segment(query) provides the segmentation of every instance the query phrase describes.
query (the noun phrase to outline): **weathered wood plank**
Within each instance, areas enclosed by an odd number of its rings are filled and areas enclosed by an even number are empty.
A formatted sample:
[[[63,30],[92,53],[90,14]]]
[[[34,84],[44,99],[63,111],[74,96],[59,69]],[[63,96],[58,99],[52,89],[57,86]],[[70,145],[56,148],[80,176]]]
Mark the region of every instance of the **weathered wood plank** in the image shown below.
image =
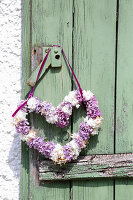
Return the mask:
[[[74,70],[80,82],[83,89],[88,90],[90,89],[96,96],[96,98],[99,102],[99,104],[104,120],[100,133],[98,137],[92,137],[88,146],[88,154],[97,154],[114,153],[114,94],[115,72],[115,45],[116,23],[116,0],[100,0],[86,0],[82,1],[78,0],[75,2],[74,25]],[[74,125],[73,127],[75,133],[78,130],[81,119],[81,109],[79,113],[74,115]]]
[[[79,183],[79,181],[75,181],[73,186],[72,194],[73,192],[73,200],[100,200],[98,199],[107,200],[112,200],[113,198],[113,187],[112,180],[105,181],[103,180],[96,180],[82,181],[82,179]]]
[[[23,0],[22,5],[22,24],[23,22],[22,31],[22,71],[23,75],[22,82],[22,97],[24,100],[26,95],[29,90],[29,87],[27,86],[26,81],[29,78],[30,74],[30,65],[31,67],[30,58],[31,40],[30,23],[30,19],[31,1],[29,0]],[[21,147],[21,171],[20,190],[20,199],[22,200],[26,200],[28,199],[29,189],[29,150],[27,146],[27,145],[22,142]]]
[[[45,0],[33,0],[32,3],[32,47],[41,46],[43,47],[55,44],[62,45],[71,63],[72,57],[72,0],[63,1],[61,0],[57,1],[53,0],[49,1]],[[36,88],[34,95],[45,101],[51,102],[55,107],[59,104],[68,93],[71,89],[71,77],[69,73],[68,69],[64,60],[62,60],[62,68],[55,68],[48,69],[44,76],[41,77]],[[35,199],[43,200],[41,199],[54,200],[69,200],[69,188],[70,186],[68,181],[62,183],[58,182],[56,185],[54,182],[44,184],[38,183],[38,179],[37,174],[38,173],[36,164],[35,160],[41,160],[41,156],[35,156],[35,152],[31,152],[31,159],[30,183],[29,196],[31,200]],[[34,128],[38,130],[40,136],[44,137],[45,135],[50,140],[52,140],[56,142],[63,143],[67,141],[68,137],[67,131],[70,132],[71,125],[63,130],[55,125],[51,125],[46,122],[45,118],[40,115],[35,114],[33,117]]]
[[[132,120],[133,116],[133,77],[132,78],[133,70],[133,28],[132,24],[133,20],[133,1],[131,0],[119,0],[119,5],[118,28],[118,39],[117,72],[117,82],[116,105],[116,145],[115,150],[116,148],[116,153],[133,152],[133,134],[132,132],[133,128],[133,124]],[[115,199],[118,200],[129,200],[133,199],[133,180],[125,179],[117,180],[116,178],[115,185]]]
[[[133,1],[131,0],[126,1],[122,1],[120,0],[119,11],[119,18],[118,25],[119,29],[118,34],[118,50],[117,71],[117,107],[116,114],[117,118],[116,125],[116,152],[118,153],[129,152],[133,152],[133,124],[132,120],[133,116],[133,76],[132,78],[133,70],[133,54],[132,56],[133,48],[133,26],[131,26],[133,19]]]
[[[53,165],[53,162],[48,160],[42,161],[39,165],[39,180],[45,180],[43,181],[50,180],[69,180],[74,179],[93,178],[114,177],[133,177],[133,155],[132,153],[130,154],[120,154],[100,155],[88,155],[84,157],[82,157],[75,161],[71,163],[69,163],[63,166],[59,166]]]
[[[116,180],[115,185],[115,199],[118,200],[132,200],[133,198],[133,180],[129,179],[118,179],[120,180]]]
[[[115,72],[115,51],[116,17],[116,0],[85,0],[81,1],[79,0],[75,0],[74,3],[75,10],[74,15],[74,29],[73,33],[74,39],[74,70],[81,84],[82,88],[86,90],[89,89],[96,95],[96,99],[99,101],[99,105],[104,119],[103,124],[101,128],[99,136],[91,138],[88,146],[87,151],[83,152],[85,154],[99,154],[114,153],[114,94]],[[94,184],[89,180],[83,185],[90,188],[82,188],[83,183],[80,179],[79,183],[73,181],[72,187],[73,195],[74,199],[82,199],[86,200],[91,199],[99,199],[99,197],[106,199],[113,199],[113,181],[103,180],[104,187],[100,190],[100,183],[99,186],[99,190],[97,187],[97,180],[95,180]],[[74,114],[74,120],[73,131],[76,132],[82,119],[81,118],[81,109],[79,115]],[[77,198],[77,191],[79,190],[81,194]]]

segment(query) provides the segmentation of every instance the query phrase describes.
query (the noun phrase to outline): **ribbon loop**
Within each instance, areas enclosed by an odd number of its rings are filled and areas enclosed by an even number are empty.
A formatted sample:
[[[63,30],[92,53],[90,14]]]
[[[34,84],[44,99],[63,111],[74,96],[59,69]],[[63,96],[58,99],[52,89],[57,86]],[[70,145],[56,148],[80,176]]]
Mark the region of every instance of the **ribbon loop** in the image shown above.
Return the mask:
[[[71,71],[74,78],[75,78],[75,82],[76,81],[79,88],[79,91],[82,97],[82,89],[76,76],[70,64],[64,51],[62,47],[63,46],[56,45],[52,45],[48,52],[47,53],[44,59],[43,60],[38,73],[37,76],[35,83],[28,96],[27,100],[25,100],[25,102],[16,109],[16,110],[12,115],[13,118],[21,108],[26,104],[27,104],[28,100],[32,97],[33,97],[34,90],[40,75],[45,64],[49,54],[51,50],[51,48],[56,47],[58,47],[62,49],[62,52],[67,63]]]

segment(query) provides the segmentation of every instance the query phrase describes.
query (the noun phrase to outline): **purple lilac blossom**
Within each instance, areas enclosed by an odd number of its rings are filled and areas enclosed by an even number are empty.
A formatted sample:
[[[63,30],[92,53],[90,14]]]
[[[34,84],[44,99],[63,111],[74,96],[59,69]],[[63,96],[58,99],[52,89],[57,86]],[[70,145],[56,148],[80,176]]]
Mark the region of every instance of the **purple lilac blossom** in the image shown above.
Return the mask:
[[[83,100],[81,95],[79,91],[77,89],[76,92],[76,97],[78,101],[79,104],[81,104]]]
[[[32,139],[28,142],[28,144],[30,148],[34,147],[34,149],[38,150],[41,154],[45,155],[46,158],[50,158],[50,155],[53,150],[55,146],[55,143],[53,142],[48,142],[44,141],[45,139],[46,138],[37,137]]]
[[[55,147],[55,143],[51,141],[52,142],[44,142],[44,147],[42,152],[41,153],[45,155],[46,158],[49,158],[51,154],[51,153]]]
[[[86,123],[84,122],[85,121],[81,122],[79,130],[79,134],[81,138],[85,141],[90,138],[90,134],[93,130],[91,126],[90,126]]]
[[[45,103],[42,108],[41,111],[43,115],[49,114],[48,113],[50,110],[52,106],[53,105],[49,103]]]
[[[16,129],[18,133],[20,133],[24,135],[27,135],[28,134],[30,129],[29,124],[27,120],[23,120],[25,121],[22,121],[18,124],[16,125]]]
[[[71,152],[71,146],[67,145],[66,144],[63,148],[63,152],[65,156],[66,161],[69,162],[73,159],[74,159],[74,157],[72,153]]]
[[[81,147],[81,149],[86,147],[86,146],[84,142],[81,138],[80,135],[78,138],[74,138],[74,140],[79,147],[80,149]]]
[[[36,99],[36,107],[35,112],[37,113],[41,112],[41,110],[43,106],[43,105],[42,101],[37,98]]]
[[[31,149],[33,146],[35,150],[36,149],[39,151],[42,143],[44,140],[45,139],[40,137],[36,137],[32,139],[27,143]]]
[[[87,101],[86,105],[87,115],[92,118],[95,119],[96,117],[100,117],[101,115],[101,113],[99,109],[98,103],[99,102],[95,100],[95,96],[94,96],[88,101]]]
[[[58,126],[62,128],[66,127],[69,123],[69,115],[68,115],[65,113],[59,108],[57,111],[58,118],[58,122],[56,124],[57,128]]]
[[[50,109],[48,113],[47,111],[46,118],[48,117],[51,117],[57,115],[57,111],[56,108],[53,107],[51,110]]]

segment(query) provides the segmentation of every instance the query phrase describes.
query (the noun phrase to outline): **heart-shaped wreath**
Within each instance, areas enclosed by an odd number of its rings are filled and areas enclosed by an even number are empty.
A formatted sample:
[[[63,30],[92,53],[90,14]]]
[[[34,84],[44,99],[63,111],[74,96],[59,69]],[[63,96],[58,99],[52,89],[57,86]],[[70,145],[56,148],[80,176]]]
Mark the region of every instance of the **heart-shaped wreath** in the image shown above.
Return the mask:
[[[29,147],[37,150],[46,157],[54,161],[54,163],[62,165],[72,160],[77,159],[82,149],[86,147],[87,142],[90,137],[90,135],[94,136],[94,135],[98,134],[98,130],[100,126],[103,119],[101,116],[101,113],[98,106],[98,102],[95,99],[95,97],[91,91],[82,91],[82,90],[72,69],[71,66],[69,66],[79,87],[79,92],[78,90],[70,91],[68,95],[64,99],[60,105],[56,108],[50,103],[42,101],[36,97],[33,96],[33,93],[36,83],[32,89],[28,98],[25,102],[22,101],[17,109],[12,116],[14,117],[13,124],[15,125],[17,132],[21,135],[21,139],[27,143]],[[30,128],[28,120],[26,116],[28,112],[32,112],[39,113],[45,117],[47,122],[53,124],[62,128],[66,127],[69,123],[69,117],[71,116],[73,107],[79,108],[82,103],[86,111],[87,115],[85,119],[80,124],[79,128],[78,133],[73,133],[71,137],[73,139],[65,145],[61,146],[60,144],[56,144],[52,141],[47,141],[43,138],[38,136],[36,131]],[[36,81],[37,83],[39,76],[48,56],[49,51],[43,61],[38,74]],[[66,57],[67,64],[70,65]],[[65,54],[62,48],[63,55]],[[57,45],[52,45],[55,46]]]

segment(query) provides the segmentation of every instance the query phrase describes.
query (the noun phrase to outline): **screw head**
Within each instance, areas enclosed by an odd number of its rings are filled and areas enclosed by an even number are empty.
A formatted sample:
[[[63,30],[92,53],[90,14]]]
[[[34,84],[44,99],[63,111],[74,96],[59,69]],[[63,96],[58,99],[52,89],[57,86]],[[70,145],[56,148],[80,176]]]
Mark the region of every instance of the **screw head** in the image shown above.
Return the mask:
[[[55,55],[56,54],[58,53],[58,49],[56,47],[54,50]]]

